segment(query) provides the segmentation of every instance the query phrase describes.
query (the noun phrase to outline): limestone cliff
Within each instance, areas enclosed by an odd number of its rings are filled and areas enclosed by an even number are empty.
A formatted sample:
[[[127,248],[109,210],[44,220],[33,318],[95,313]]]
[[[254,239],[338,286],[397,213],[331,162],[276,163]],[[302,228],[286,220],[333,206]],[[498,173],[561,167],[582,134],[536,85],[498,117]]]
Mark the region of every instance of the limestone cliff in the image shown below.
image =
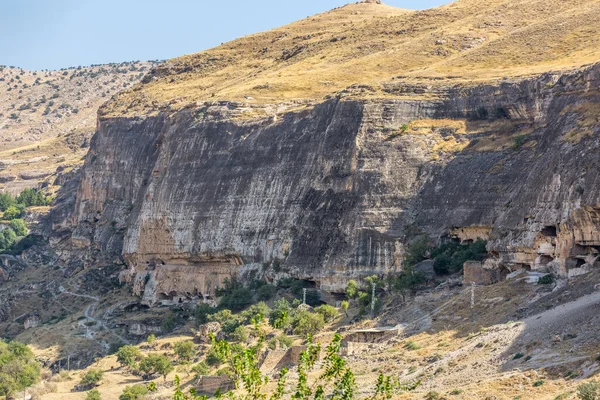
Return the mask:
[[[332,99],[299,111],[284,112],[281,117],[248,121],[231,118],[236,104],[215,103],[143,119],[127,118],[102,118],[84,168],[73,220],[76,241],[99,246],[102,251],[123,255],[130,269],[125,277],[133,280],[140,294],[147,287],[147,302],[174,297],[209,296],[222,279],[243,270],[281,263],[280,270],[298,277],[318,281],[323,289],[340,290],[348,279],[399,269],[404,241],[416,228],[439,238],[463,227],[457,235],[466,240],[488,235],[490,251],[507,267],[527,266],[537,268],[550,264],[563,274],[591,259],[600,245],[598,230],[597,150],[599,66],[566,74],[547,74],[535,79],[457,91],[447,87],[437,100],[358,100]]]
[[[62,224],[72,230],[71,244],[113,258],[121,256],[128,267],[120,274],[150,304],[196,298],[212,299],[214,288],[231,275],[254,271],[271,278],[285,274],[317,282],[322,289],[340,291],[348,280],[371,274],[399,270],[407,240],[422,231],[437,239],[452,235],[460,240],[489,239],[487,267],[550,269],[564,276],[581,273],[593,266],[600,249],[600,191],[597,186],[598,151],[600,66],[595,64],[559,72],[458,84],[450,79],[385,79],[374,85],[352,85],[322,98],[289,100],[285,94],[276,102],[256,101],[250,96],[238,101],[173,98],[171,102],[158,104],[173,88],[197,75],[204,86],[197,96],[203,96],[211,77],[233,67],[221,58],[204,60],[210,53],[231,54],[236,42],[194,58],[187,69],[184,59],[169,63],[144,79],[145,83],[104,107],[84,165],[73,212]],[[395,18],[438,19],[474,5],[466,1],[426,14],[393,11]],[[358,13],[384,6],[374,3],[361,3]],[[597,11],[597,2],[588,1],[585,10],[591,15]],[[354,9],[343,8],[344,18]],[[379,11],[367,15],[378,19]]]

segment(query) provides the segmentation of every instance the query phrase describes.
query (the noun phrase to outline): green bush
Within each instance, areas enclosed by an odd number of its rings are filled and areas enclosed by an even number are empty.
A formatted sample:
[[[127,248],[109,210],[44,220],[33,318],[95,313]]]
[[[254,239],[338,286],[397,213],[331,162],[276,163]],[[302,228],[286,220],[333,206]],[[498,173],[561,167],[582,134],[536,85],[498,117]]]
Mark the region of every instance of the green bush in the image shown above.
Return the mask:
[[[257,290],[257,294],[256,296],[258,300],[262,300],[266,301],[272,299],[277,293],[277,288],[273,285],[268,284],[261,287]]]
[[[299,335],[313,335],[317,333],[323,329],[325,325],[325,322],[322,314],[314,313],[307,311],[299,311],[294,317],[292,321],[292,325],[294,334]]]
[[[243,326],[238,326],[232,334],[231,336],[234,341],[242,343],[246,343],[248,341],[249,335],[247,329]]]
[[[417,344],[416,342],[412,341],[408,341],[404,346],[405,349],[412,351],[418,350],[422,348],[422,347]]]
[[[214,348],[212,348],[207,351],[205,362],[210,366],[217,366],[221,365],[225,361],[218,353]]]
[[[194,366],[192,369],[192,371],[195,375],[197,377],[203,376],[207,376],[210,372],[210,368],[207,362],[206,361],[202,361]]]
[[[406,250],[405,254],[404,263],[405,267],[413,266],[426,259],[428,253],[431,249],[430,241],[431,242],[429,237],[425,235],[421,235],[411,241]]]
[[[339,315],[339,314],[338,310],[334,307],[330,305],[325,304],[315,308],[315,312],[319,313],[319,314],[323,315],[324,321],[328,323],[336,319]]]
[[[154,334],[150,334],[147,338],[147,343],[149,344],[153,344],[156,340],[156,335]]]
[[[194,317],[197,322],[199,325],[204,324],[209,321],[208,320],[208,316],[213,314],[217,311],[215,307],[209,306],[211,305],[204,303],[202,303],[197,305],[194,311]]]
[[[347,285],[345,291],[346,296],[350,299],[354,299],[358,298],[360,291],[357,282],[354,280],[350,280]]]
[[[41,371],[41,367],[35,360],[32,351],[24,344],[17,342],[5,342],[0,339],[0,396],[5,396],[17,392],[36,383],[39,378]]]
[[[3,218],[7,220],[12,220],[18,218],[20,218],[22,214],[22,210],[15,206],[10,206],[5,210],[3,214]]]
[[[28,231],[27,226],[24,220],[20,219],[14,219],[10,221],[10,227],[15,233],[19,237],[27,235]]]
[[[577,391],[578,398],[581,400],[600,400],[600,383],[594,381],[590,381],[592,382],[585,383],[578,386]]]
[[[276,338],[282,348],[288,348],[292,347],[294,340],[294,339],[284,334],[281,334]]]
[[[91,369],[84,374],[80,382],[80,385],[87,387],[93,386],[97,386],[101,381],[103,377],[103,371],[98,369]]]
[[[275,302],[275,307],[269,315],[269,321],[270,325],[277,329],[288,329],[291,325],[291,321],[294,314],[295,310],[289,302],[285,299],[281,299]]]
[[[0,211],[4,212],[10,207],[16,207],[17,203],[16,199],[11,195],[9,193],[3,192],[1,193],[0,194]]]
[[[26,207],[37,206],[45,206],[51,204],[51,199],[43,194],[42,192],[36,189],[24,189],[21,193],[16,199],[17,203],[25,205]]]
[[[177,317],[174,313],[170,312],[164,319],[161,326],[162,330],[167,333],[172,332],[175,328],[178,322],[178,318]]]
[[[216,295],[221,297],[219,305],[222,308],[229,309],[235,311],[240,311],[252,304],[253,295],[251,291],[243,286],[242,283],[235,279],[226,279],[224,283],[224,288],[216,288]]]
[[[554,276],[550,274],[549,274],[539,278],[537,283],[541,285],[545,285],[552,284],[555,282]]]
[[[251,306],[246,310],[240,313],[241,322],[245,324],[250,324],[255,321],[259,322],[263,320],[264,318],[269,316],[272,310],[265,302],[260,302]]]
[[[194,343],[191,341],[183,341],[175,344],[174,348],[174,352],[176,356],[177,356],[179,360],[188,362],[193,359],[196,352]]]
[[[125,387],[123,393],[119,396],[119,400],[139,400],[143,398],[148,394],[148,389],[145,385],[137,384],[138,385],[129,386]]]
[[[101,400],[101,396],[100,392],[96,389],[95,389],[88,391],[86,396],[86,400]]]
[[[133,369],[136,365],[143,357],[140,349],[135,346],[131,345],[126,345],[119,348],[117,352],[117,361],[122,365]]]
[[[479,239],[473,243],[463,244],[452,242],[446,243],[431,251],[431,256],[434,260],[434,269],[437,274],[442,275],[459,272],[463,269],[463,264],[467,261],[482,261],[487,254],[486,245],[487,247],[487,242],[481,239]]]

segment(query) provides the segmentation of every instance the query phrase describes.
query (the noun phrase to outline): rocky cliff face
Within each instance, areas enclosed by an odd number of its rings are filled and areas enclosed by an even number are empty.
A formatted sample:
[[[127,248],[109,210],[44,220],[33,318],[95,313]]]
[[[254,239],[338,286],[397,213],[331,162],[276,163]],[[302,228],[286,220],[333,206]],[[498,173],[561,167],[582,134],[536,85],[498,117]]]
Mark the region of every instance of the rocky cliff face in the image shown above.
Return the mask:
[[[552,268],[564,275],[578,273],[592,266],[600,249],[598,169],[599,94],[600,66],[594,66],[566,74],[548,74],[532,79],[469,88],[412,86],[397,83],[385,85],[389,98],[362,100],[350,89],[345,95],[294,111],[282,107],[270,117],[249,119],[239,117],[246,105],[238,103],[206,103],[173,112],[164,111],[144,118],[101,117],[83,170],[74,211],[67,224],[73,228],[72,243],[84,247],[90,245],[108,255],[122,255],[128,269],[121,274],[149,304],[197,297],[210,299],[216,286],[226,278],[244,271],[259,271],[269,276],[285,274],[318,282],[323,290],[341,290],[348,280],[371,274],[399,270],[405,242],[419,231],[437,237],[454,236],[466,241],[481,237],[489,239],[490,259],[487,266],[514,268]]]

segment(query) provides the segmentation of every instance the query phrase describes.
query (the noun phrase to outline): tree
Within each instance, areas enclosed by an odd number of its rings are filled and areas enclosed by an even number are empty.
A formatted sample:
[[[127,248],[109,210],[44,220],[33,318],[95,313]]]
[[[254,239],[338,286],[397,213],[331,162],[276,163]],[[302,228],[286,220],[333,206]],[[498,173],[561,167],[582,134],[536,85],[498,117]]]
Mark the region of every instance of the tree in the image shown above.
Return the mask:
[[[86,400],[101,400],[101,396],[100,392],[96,389],[94,389],[87,392]]]
[[[126,386],[123,392],[119,397],[119,400],[137,400],[141,399],[148,394],[148,388],[144,385],[139,384],[131,386]]]
[[[135,346],[131,345],[127,345],[119,348],[117,352],[117,361],[123,366],[130,368],[135,368],[136,364],[142,359],[142,354],[139,348]]]
[[[166,377],[174,368],[170,361],[166,356],[160,355],[147,355],[139,364],[139,370],[148,375],[158,375],[163,376],[164,380],[166,380]]]
[[[314,309],[319,314],[323,315],[325,322],[329,323],[338,317],[339,313],[337,309],[330,305],[324,304]]]
[[[193,358],[195,354],[195,344],[191,341],[182,341],[184,342],[179,342],[175,344],[174,349],[175,354],[181,361],[190,362]]]
[[[10,221],[10,228],[15,232],[17,236],[23,236],[27,235],[28,231],[26,223],[21,219],[14,219]]]

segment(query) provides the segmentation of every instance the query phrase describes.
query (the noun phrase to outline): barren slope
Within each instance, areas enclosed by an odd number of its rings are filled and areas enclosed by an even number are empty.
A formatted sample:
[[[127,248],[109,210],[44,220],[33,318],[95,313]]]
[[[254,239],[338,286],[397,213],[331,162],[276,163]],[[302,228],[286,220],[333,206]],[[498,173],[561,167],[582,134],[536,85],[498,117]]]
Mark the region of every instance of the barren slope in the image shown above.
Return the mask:
[[[258,103],[271,103],[285,100],[318,99],[354,84],[368,84],[373,87],[366,94],[380,96],[384,94],[382,82],[398,79],[423,83],[434,83],[443,78],[445,83],[466,84],[571,68],[600,60],[600,27],[597,23],[600,13],[600,0],[493,0],[489,1],[461,0],[449,5],[424,11],[408,11],[373,2],[352,4],[266,32],[248,36],[201,53],[185,56],[169,61],[141,86],[122,94],[107,110],[116,113],[145,113],[167,104],[176,109],[192,102],[210,100],[252,100]]]
[[[132,86],[139,81],[155,63],[149,62],[132,62],[128,63],[73,68],[57,71],[28,71],[12,67],[0,67],[0,186],[16,193],[26,187],[34,186],[42,179],[55,172],[56,167],[78,165],[87,151],[87,144],[96,127],[98,108],[120,90]]]

